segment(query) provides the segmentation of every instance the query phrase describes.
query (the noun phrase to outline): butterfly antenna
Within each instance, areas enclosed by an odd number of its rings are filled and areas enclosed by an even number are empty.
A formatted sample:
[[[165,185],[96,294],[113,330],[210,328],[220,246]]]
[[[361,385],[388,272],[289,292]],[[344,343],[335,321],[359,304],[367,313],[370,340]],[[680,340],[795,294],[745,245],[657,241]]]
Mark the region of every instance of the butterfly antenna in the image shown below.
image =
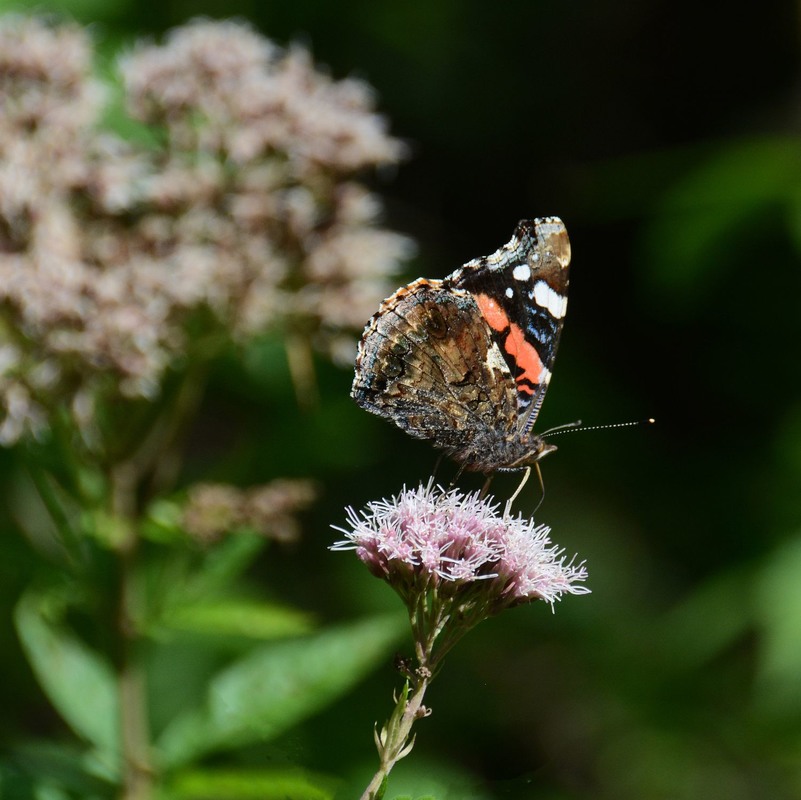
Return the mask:
[[[644,420],[589,426],[583,426],[580,420],[555,427],[540,434],[540,438],[556,435],[570,431],[589,431],[616,428],[636,426],[655,423],[655,418],[649,418]]]
[[[576,421],[559,425],[549,429],[540,435],[540,438],[554,434],[558,432],[580,428],[582,425],[582,420],[576,420]]]

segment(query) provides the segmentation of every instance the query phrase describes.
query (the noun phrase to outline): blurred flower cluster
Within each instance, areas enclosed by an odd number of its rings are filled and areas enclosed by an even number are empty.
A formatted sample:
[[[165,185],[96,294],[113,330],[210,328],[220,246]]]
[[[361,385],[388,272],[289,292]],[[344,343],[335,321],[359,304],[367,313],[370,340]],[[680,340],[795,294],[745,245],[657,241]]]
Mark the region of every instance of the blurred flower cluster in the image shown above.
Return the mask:
[[[357,180],[361,170],[395,163],[403,156],[403,144],[387,135],[383,119],[374,112],[370,88],[356,80],[335,81],[317,70],[305,49],[282,50],[242,23],[196,21],[174,31],[163,45],[138,45],[120,62],[121,92],[127,113],[125,138],[102,129],[114,92],[94,78],[92,44],[83,28],[8,14],[0,22],[0,441],[6,445],[47,426],[58,408],[67,407],[78,426],[89,426],[100,399],[157,397],[166,371],[225,341],[242,342],[269,330],[300,337],[331,355],[343,352],[389,288],[388,279],[411,248],[408,239],[377,226],[381,203]]]
[[[183,512],[183,527],[188,534],[202,543],[211,544],[230,532],[242,529],[248,529],[272,539],[283,542],[295,541],[299,534],[299,525],[293,514],[308,507],[315,498],[315,491],[310,481],[277,479],[265,485],[242,489],[226,484],[203,483],[192,486]]]

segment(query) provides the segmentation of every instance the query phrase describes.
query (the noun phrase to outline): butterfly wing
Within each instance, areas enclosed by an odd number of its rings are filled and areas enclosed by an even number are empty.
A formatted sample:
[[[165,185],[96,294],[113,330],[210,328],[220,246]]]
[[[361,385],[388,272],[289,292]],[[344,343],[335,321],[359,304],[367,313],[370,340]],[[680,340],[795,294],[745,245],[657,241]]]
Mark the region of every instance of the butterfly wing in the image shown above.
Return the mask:
[[[494,254],[471,261],[444,280],[444,285],[468,291],[474,298],[514,379],[516,387],[519,436],[525,436],[532,429],[547,390],[566,312],[571,250],[566,228],[558,217],[545,217],[519,223],[511,240]]]
[[[469,292],[451,287],[446,292],[441,281],[419,279],[387,299],[368,325],[359,346],[352,395],[361,407],[390,420],[414,437],[432,440],[434,445],[445,450],[469,469],[489,470],[505,458],[503,452],[507,440],[514,437],[517,415],[517,387],[508,366]]]

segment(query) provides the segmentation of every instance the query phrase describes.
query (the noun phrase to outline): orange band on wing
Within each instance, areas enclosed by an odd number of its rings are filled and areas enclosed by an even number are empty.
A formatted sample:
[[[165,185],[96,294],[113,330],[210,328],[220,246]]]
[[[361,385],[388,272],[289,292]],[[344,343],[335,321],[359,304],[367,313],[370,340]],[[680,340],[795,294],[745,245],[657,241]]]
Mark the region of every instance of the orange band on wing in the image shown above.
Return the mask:
[[[515,378],[519,390],[525,391],[530,388],[520,382],[527,381],[536,387],[541,383],[545,373],[545,368],[536,349],[526,340],[522,330],[517,324],[511,324],[509,333],[504,344],[504,348],[514,359],[518,367],[522,372]],[[533,394],[533,390],[528,393]]]
[[[507,328],[510,324],[508,316],[504,310],[495,300],[484,294],[475,294],[473,296],[480,310],[486,321],[494,331],[500,332]]]
[[[513,358],[515,363],[522,372],[515,378],[519,390],[533,395],[533,390],[527,383],[532,384],[535,388],[541,383],[546,371],[538,353],[534,346],[527,341],[521,328],[516,324],[511,322],[505,310],[492,298],[483,294],[475,294],[474,298],[484,318],[493,330],[498,332],[509,331],[505,339],[503,346],[507,354]]]

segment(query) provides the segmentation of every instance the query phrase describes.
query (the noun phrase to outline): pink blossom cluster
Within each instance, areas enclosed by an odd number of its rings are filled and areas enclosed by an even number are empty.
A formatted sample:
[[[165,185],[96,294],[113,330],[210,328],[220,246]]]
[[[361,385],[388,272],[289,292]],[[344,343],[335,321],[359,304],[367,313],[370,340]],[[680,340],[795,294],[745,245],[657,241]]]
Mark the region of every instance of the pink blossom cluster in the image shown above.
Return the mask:
[[[227,341],[241,343],[265,332],[296,336],[330,355],[351,351],[353,336],[391,287],[390,277],[410,251],[409,240],[378,225],[382,204],[359,180],[359,171],[396,163],[403,156],[403,144],[388,135],[366,84],[352,80],[336,81],[316,69],[308,53],[299,47],[284,51],[242,23],[196,21],[174,31],[163,44],[141,44],[120,61],[122,92],[130,116],[124,137],[101,129],[107,93],[93,75],[93,46],[86,31],[75,25],[52,25],[36,17],[8,15],[0,18],[0,240],[0,443],[9,443],[47,426],[55,410],[66,405],[79,425],[88,423],[98,402],[113,397],[154,399],[166,372]]]
[[[477,493],[464,494],[458,490],[446,491],[430,484],[404,491],[389,500],[371,501],[363,512],[347,509],[349,529],[336,528],[347,537],[331,547],[335,550],[353,550],[375,575],[388,581],[408,603],[428,589],[436,589],[440,596],[455,596],[469,589],[473,605],[483,603],[487,617],[504,608],[540,599],[552,604],[564,594],[585,594],[590,590],[582,584],[588,575],[584,564],[566,559],[561,549],[549,540],[550,529],[529,519],[498,514],[498,506],[491,497],[481,499]]]

